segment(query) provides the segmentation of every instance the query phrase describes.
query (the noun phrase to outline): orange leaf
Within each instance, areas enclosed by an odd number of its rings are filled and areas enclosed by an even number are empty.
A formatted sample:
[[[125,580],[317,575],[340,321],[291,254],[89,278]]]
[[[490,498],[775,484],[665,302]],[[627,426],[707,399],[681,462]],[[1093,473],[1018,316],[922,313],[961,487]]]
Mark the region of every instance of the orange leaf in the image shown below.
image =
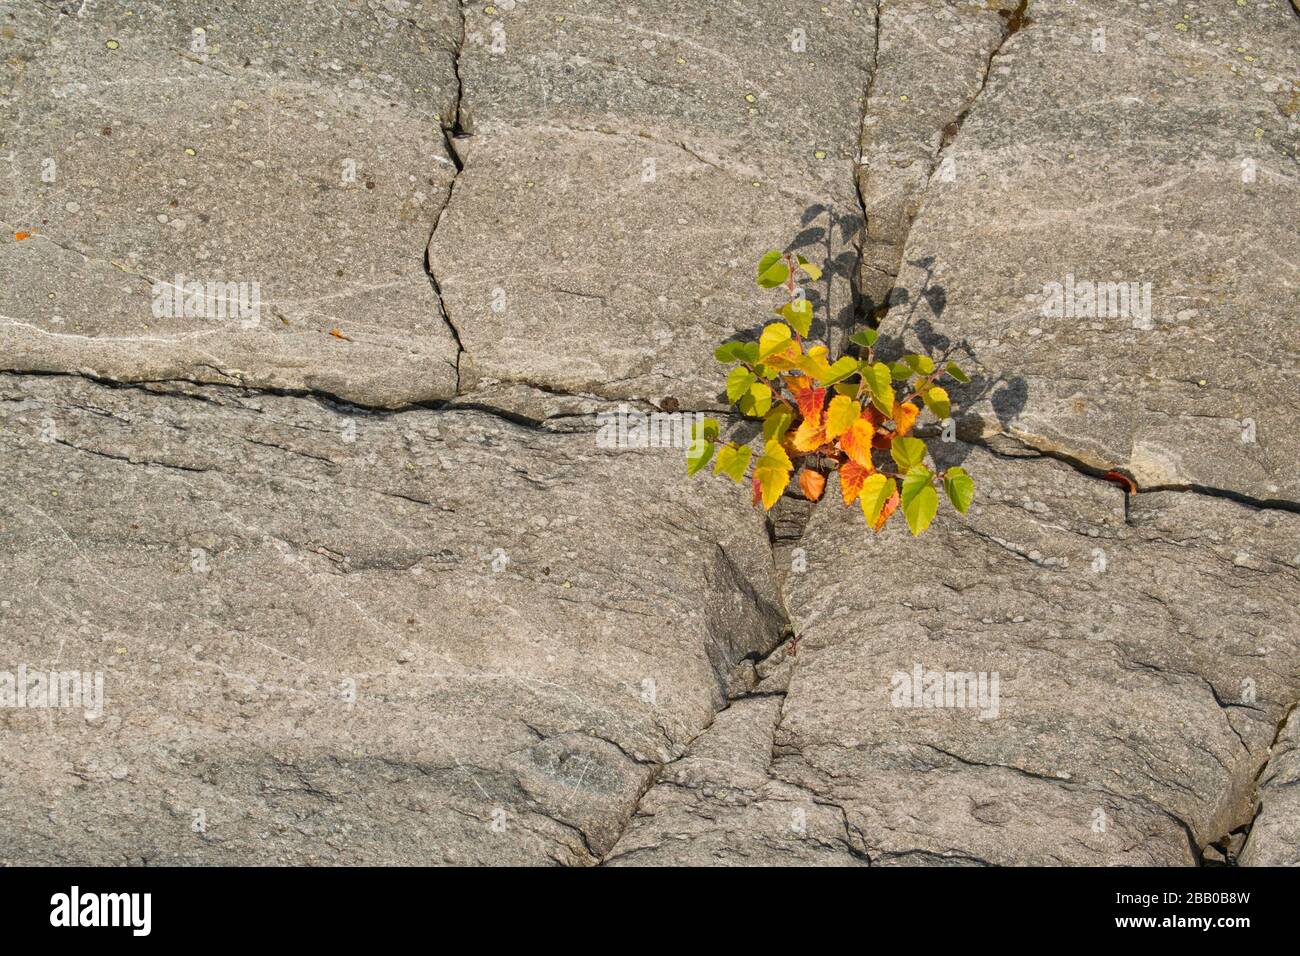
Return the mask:
[[[814,451],[827,441],[826,434],[823,427],[821,411],[817,410],[813,415],[806,417],[800,425],[793,438],[793,443],[796,450],[801,453],[808,453]]]
[[[920,408],[910,402],[895,404],[893,415],[896,436],[906,436],[913,428],[920,412]]]
[[[760,482],[757,476],[752,477],[752,504],[757,505],[761,501],[762,493]]]
[[[895,484],[895,489],[893,493],[882,508],[879,518],[874,527],[874,531],[878,532],[882,529],[889,518],[898,508],[900,501],[899,493]]]
[[[799,481],[800,487],[805,497],[812,502],[818,501],[822,497],[826,481],[825,476],[816,471],[805,468],[800,472]]]
[[[865,414],[854,421],[849,430],[839,437],[839,445],[848,457],[859,466],[869,471],[874,470],[871,458],[872,439],[873,429],[869,418]]]
[[[865,467],[852,460],[847,462],[839,469],[842,494],[846,505],[851,504],[859,497],[864,482],[873,472],[875,468]]]
[[[33,234],[30,232],[15,232],[15,240],[21,241],[28,238]]]

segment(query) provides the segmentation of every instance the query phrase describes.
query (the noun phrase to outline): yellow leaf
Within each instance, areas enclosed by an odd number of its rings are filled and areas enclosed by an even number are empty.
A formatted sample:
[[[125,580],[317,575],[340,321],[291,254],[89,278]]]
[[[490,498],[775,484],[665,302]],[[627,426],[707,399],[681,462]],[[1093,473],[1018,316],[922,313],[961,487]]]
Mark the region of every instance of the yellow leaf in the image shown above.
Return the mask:
[[[875,525],[894,488],[894,482],[884,474],[876,473],[865,478],[864,482],[860,490],[860,497],[859,502],[869,525]]]
[[[798,363],[798,367],[803,371],[814,378],[820,380],[829,377],[831,365],[827,360],[828,351],[825,346],[813,346],[808,352]]]
[[[759,460],[753,472],[754,479],[760,489],[762,502],[765,510],[769,510],[778,500],[788,484],[791,476],[792,464],[789,457],[778,441],[770,440],[766,444],[764,454]]]
[[[819,410],[815,415],[805,418],[800,425],[793,438],[793,443],[796,450],[802,453],[812,452],[827,442],[827,437],[822,424],[822,416]]]
[[[791,340],[792,332],[789,326],[783,322],[775,322],[767,325],[761,334],[759,344],[759,361],[765,360],[767,357],[783,350]]]
[[[947,419],[951,410],[950,400],[947,391],[941,387],[936,386],[929,389],[924,396],[925,404],[939,420]]]
[[[840,395],[832,398],[827,412],[825,429],[827,438],[833,440],[847,431],[860,416],[862,409],[858,402],[847,396]]]

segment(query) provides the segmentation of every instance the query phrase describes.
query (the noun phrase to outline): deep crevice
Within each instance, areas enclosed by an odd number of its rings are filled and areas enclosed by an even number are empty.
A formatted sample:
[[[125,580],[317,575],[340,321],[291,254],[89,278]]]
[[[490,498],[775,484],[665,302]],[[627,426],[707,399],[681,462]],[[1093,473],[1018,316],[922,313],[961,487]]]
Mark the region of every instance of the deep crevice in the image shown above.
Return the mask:
[[[465,351],[460,331],[452,319],[439,282],[431,267],[428,251],[444,214],[450,206],[456,185],[465,165],[456,140],[469,136],[463,108],[464,85],[460,69],[460,62],[467,36],[467,26],[463,5],[457,2],[457,10],[460,20],[460,34],[452,58],[452,68],[456,83],[454,111],[449,124],[444,122],[441,127],[446,151],[456,171],[448,187],[446,197],[427,238],[423,258],[423,266],[437,299],[442,317],[456,345],[457,351],[455,366],[456,378],[456,395],[461,393],[461,364]]]
[[[380,406],[361,403],[325,390],[290,388],[211,382],[182,378],[143,379],[126,381],[87,372],[15,369],[0,369],[0,374],[20,378],[68,378],[81,379],[109,389],[139,391],[155,397],[183,399],[240,410],[240,405],[225,405],[205,395],[184,391],[183,386],[235,393],[239,398],[263,395],[312,401],[339,414],[387,417],[416,412],[442,412],[473,411],[493,416],[514,425],[550,434],[562,433],[546,427],[547,423],[568,418],[584,418],[589,416],[563,414],[537,419],[484,403],[464,402],[457,399],[437,399],[408,403],[397,406]],[[594,429],[571,429],[572,432],[595,430]],[[149,386],[175,386],[157,388]]]
[[[942,161],[942,156],[959,134],[967,118],[987,87],[995,61],[1010,38],[1018,33],[1031,22],[1027,15],[1029,0],[1022,0],[1013,11],[999,10],[998,14],[1004,18],[1001,36],[986,60],[978,88],[954,119],[941,130],[939,146],[929,160],[929,168],[925,171],[926,185],[922,187],[914,210],[907,218],[902,237],[897,242],[897,252],[892,278],[896,280],[902,269],[911,232],[921,213],[929,179]],[[886,320],[898,286],[892,284],[876,307],[873,318],[877,328]],[[876,11],[876,45],[875,58],[878,62],[881,0],[878,0]]]

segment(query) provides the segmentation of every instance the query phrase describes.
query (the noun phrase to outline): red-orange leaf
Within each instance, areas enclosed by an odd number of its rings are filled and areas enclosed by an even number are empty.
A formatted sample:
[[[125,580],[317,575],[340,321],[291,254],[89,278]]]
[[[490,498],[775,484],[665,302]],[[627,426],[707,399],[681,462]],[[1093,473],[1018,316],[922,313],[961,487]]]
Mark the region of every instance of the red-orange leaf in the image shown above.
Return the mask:
[[[846,505],[851,504],[859,497],[864,482],[875,469],[868,467],[864,467],[851,459],[839,468],[841,491]]]
[[[814,470],[805,468],[800,472],[799,485],[804,495],[809,501],[816,502],[823,496],[826,480],[825,476]]]
[[[805,377],[797,377],[790,380],[791,389],[802,415],[806,419],[816,418],[820,420],[827,390],[823,388],[817,388],[811,387],[811,380]]]

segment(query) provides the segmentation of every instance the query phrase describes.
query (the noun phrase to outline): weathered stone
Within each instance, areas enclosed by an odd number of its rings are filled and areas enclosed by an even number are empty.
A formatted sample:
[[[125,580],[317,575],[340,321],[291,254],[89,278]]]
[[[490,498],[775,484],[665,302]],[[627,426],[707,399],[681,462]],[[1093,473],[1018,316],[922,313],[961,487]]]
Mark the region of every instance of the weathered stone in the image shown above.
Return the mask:
[[[931,175],[955,176],[955,168],[935,169],[940,149],[955,136],[967,110],[981,91],[992,57],[1012,28],[1013,4],[1006,3],[1003,8],[957,0],[894,0],[879,7],[878,41],[862,127],[862,149],[859,188],[867,215],[862,267],[862,289],[872,313],[882,310],[896,281],[906,239]]]
[[[462,345],[462,390],[506,381],[615,399],[676,400],[691,408],[717,407],[722,386],[712,354],[717,344],[760,327],[768,310],[753,283],[753,265],[766,249],[789,244],[827,267],[825,280],[809,287],[816,309],[814,336],[837,343],[858,314],[853,285],[862,219],[853,179],[862,99],[875,21],[860,4],[845,4],[796,17],[769,3],[709,12],[681,5],[559,4],[547,8],[466,8],[467,32],[459,67],[465,90],[461,125],[473,133],[463,172],[429,246],[429,262]]]
[[[1240,858],[1241,865],[1259,866],[1300,865],[1300,747],[1300,713],[1293,709],[1278,735],[1278,740],[1259,782],[1260,807]]]
[[[809,6],[524,2],[194,0],[41,4],[0,1],[0,227],[0,435],[0,728],[0,863],[1214,864],[1296,864],[1300,555],[1297,332],[1290,299],[1297,119],[1295,16],[1287,2],[854,0]],[[754,288],[753,260],[782,244],[828,266],[813,295],[815,336],[842,352],[852,326],[883,315],[884,352],[918,341],[979,373],[955,398],[964,444],[933,442],[939,466],[963,462],[978,484],[970,515],[943,510],[925,536],[868,532],[832,482],[819,505],[788,495],[762,521],[744,489],[710,475],[686,478],[681,447],[608,448],[593,416],[691,413],[724,405],[715,345],[755,333],[777,297]],[[257,321],[154,313],[156,281],[258,282]],[[10,674],[21,668],[104,674],[104,713],[14,705]],[[1114,315],[1044,313],[1050,283],[1152,283]],[[916,670],[954,676],[945,707],[906,706]],[[1089,475],[1128,468],[1142,494]],[[719,413],[727,435],[753,442],[756,428]]]
[[[982,449],[938,444],[952,461],[962,457],[979,490],[969,517],[959,518],[946,508],[923,537],[913,540],[900,520],[877,537],[865,529],[859,510],[840,508],[832,488],[804,534],[809,573],[786,578],[787,603],[801,642],[776,741],[772,776],[842,807],[873,861],[881,863],[1193,863],[1201,848],[1250,820],[1254,776],[1266,757],[1276,723],[1296,696],[1300,645],[1294,609],[1300,595],[1299,516],[1186,493],[1142,494],[1125,504],[1123,491],[1050,460],[1000,460]],[[998,701],[989,682],[981,709],[972,693],[966,707],[907,707],[902,693],[917,666],[924,672],[998,675]]]
[[[420,257],[456,173],[439,124],[455,107],[457,84],[452,60],[460,22],[450,2],[421,4],[399,17],[338,2],[294,9],[260,1],[216,8],[206,3],[96,3],[59,17],[16,81],[12,101],[0,101],[0,143],[11,153],[12,175],[0,181],[0,209],[9,236],[0,245],[6,281],[0,292],[0,351],[7,369],[47,371],[80,370],[119,380],[183,379],[331,393],[368,405],[392,406],[454,394],[458,348]],[[202,283],[189,314],[170,291],[179,283]]]
[[[1295,250],[1296,21],[1286,3],[1108,2],[1030,5],[1028,22],[995,56],[987,83],[943,157],[956,175],[932,178],[906,245],[904,267],[885,331],[907,330],[933,348],[967,351],[986,374],[983,382],[958,394],[984,416],[986,433],[1001,432],[1098,469],[1127,468],[1144,488],[1204,486],[1270,502],[1300,502],[1299,447],[1292,411],[1300,400],[1300,340],[1286,263]],[[1084,299],[1084,282],[1107,284],[1100,311]]]
[[[772,596],[770,551],[761,521],[729,483],[705,482],[683,495],[681,449],[600,450],[592,432],[559,436],[472,411],[379,413],[222,387],[193,387],[184,395],[105,387],[73,377],[0,376],[0,459],[13,489],[0,506],[0,666],[104,672],[106,705],[96,721],[65,710],[0,709],[8,744],[0,754],[0,858],[9,863],[236,862],[506,863],[592,862],[612,846],[658,764],[675,759],[721,708],[736,664],[775,648],[783,625]]]
[[[772,731],[780,715],[781,697],[763,696],[739,700],[717,715],[715,723],[696,740],[685,757],[663,768],[661,780],[641,799],[636,817],[606,860],[608,865],[858,865],[866,863],[840,809],[809,793],[769,777]]]

